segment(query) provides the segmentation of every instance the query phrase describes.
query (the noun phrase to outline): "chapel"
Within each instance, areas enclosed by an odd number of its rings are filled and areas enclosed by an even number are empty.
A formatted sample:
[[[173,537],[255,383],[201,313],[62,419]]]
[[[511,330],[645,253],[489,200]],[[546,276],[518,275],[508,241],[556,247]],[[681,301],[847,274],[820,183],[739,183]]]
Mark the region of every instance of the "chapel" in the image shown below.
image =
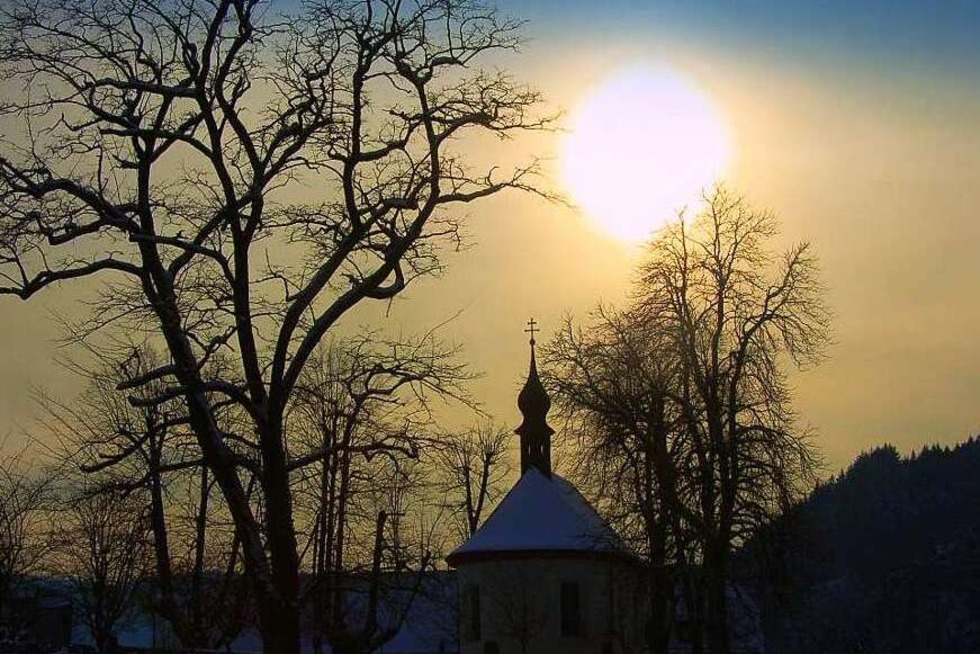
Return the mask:
[[[630,555],[617,535],[575,486],[552,470],[551,439],[554,431],[547,422],[551,401],[538,375],[532,320],[530,363],[527,379],[517,399],[523,421],[516,431],[520,441],[520,478],[481,527],[468,540],[449,554],[447,564],[456,569],[461,601],[460,622],[460,654],[610,654],[643,650],[643,574],[636,559]]]

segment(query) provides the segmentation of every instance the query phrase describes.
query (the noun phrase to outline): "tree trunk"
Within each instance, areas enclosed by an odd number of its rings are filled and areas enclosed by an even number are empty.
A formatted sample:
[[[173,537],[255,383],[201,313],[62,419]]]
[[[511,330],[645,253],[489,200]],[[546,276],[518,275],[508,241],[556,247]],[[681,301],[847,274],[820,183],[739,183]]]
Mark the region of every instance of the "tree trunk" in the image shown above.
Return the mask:
[[[652,654],[667,654],[669,646],[671,619],[670,610],[671,605],[670,600],[671,583],[665,568],[662,563],[652,562],[650,576],[651,591],[650,596],[650,628],[647,636],[649,649]]]
[[[271,602],[265,601],[259,606],[259,618],[264,654],[300,654],[300,632],[298,611],[289,609],[280,602]]]
[[[651,519],[647,524],[650,561],[649,575],[650,583],[650,621],[647,636],[649,649],[652,654],[667,654],[672,620],[671,609],[672,582],[667,569],[667,535],[662,526]],[[647,472],[651,472],[650,460],[646,458]]]
[[[712,654],[729,654],[728,620],[726,584],[727,578],[727,559],[726,545],[722,543],[708,543],[705,550],[705,622],[708,651]]]
[[[260,610],[260,624],[265,654],[299,654],[300,648],[299,589],[299,563],[292,511],[292,497],[283,443],[282,420],[275,420],[259,433],[263,462],[262,486],[264,491],[266,532],[274,596],[263,601]]]
[[[682,590],[690,639],[690,654],[704,654],[704,620],[703,597],[700,591],[703,577],[698,578],[685,557],[679,564],[679,583]]]
[[[95,616],[91,626],[92,634],[96,651],[100,654],[108,654],[112,646],[114,639],[111,627],[107,625],[101,616]]]

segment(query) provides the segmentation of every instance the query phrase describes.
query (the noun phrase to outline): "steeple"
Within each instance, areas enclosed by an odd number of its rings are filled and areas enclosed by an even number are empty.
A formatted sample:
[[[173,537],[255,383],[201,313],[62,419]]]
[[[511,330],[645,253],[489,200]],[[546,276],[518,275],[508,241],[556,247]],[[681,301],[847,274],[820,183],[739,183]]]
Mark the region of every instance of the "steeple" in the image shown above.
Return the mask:
[[[555,432],[547,423],[547,416],[551,403],[546,391],[538,376],[535,354],[535,342],[536,323],[533,318],[528,322],[529,328],[524,331],[531,334],[530,342],[531,354],[528,377],[518,397],[518,406],[523,416],[523,423],[514,431],[520,436],[521,458],[521,472],[522,476],[532,465],[547,477],[551,477],[551,435]]]

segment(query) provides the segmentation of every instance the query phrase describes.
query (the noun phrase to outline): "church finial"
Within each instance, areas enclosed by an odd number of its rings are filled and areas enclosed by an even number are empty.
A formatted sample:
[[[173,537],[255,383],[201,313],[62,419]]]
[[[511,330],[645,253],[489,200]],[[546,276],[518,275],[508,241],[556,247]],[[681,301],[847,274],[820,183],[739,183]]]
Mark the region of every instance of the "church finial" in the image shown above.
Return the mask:
[[[521,452],[521,471],[523,475],[531,466],[535,467],[548,478],[551,474],[550,441],[554,431],[547,423],[547,416],[551,403],[546,391],[538,376],[535,353],[535,334],[538,330],[536,321],[532,317],[528,322],[529,327],[523,331],[530,334],[531,355],[528,377],[518,397],[518,406],[523,416],[523,423],[514,431],[520,436]]]
[[[539,331],[536,327],[536,322],[532,316],[528,322],[529,327],[523,331],[526,333],[530,333],[530,340],[529,342],[532,349],[532,357],[534,353],[534,349],[536,342],[534,336],[537,331]]]

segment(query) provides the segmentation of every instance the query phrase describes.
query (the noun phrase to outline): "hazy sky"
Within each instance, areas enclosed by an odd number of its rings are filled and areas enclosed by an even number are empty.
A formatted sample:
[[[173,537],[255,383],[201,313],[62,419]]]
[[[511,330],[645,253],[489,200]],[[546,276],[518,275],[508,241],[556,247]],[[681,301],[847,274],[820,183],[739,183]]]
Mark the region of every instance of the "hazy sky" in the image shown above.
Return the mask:
[[[832,468],[844,465],[860,450],[888,439],[904,451],[932,442],[956,442],[980,430],[980,258],[980,21],[980,2],[803,2],[799,1],[701,2],[586,2],[512,0],[500,6],[529,20],[525,53],[503,62],[570,114],[609,75],[636,65],[666,65],[696,84],[723,116],[735,147],[728,182],[758,206],[774,210],[783,221],[785,242],[811,240],[819,254],[835,317],[834,344],[824,365],[794,378],[801,421],[812,426]],[[394,327],[428,327],[462,312],[444,331],[461,342],[474,368],[485,373],[472,389],[499,421],[515,426],[520,422],[514,401],[528,363],[523,323],[532,314],[543,326],[545,339],[566,312],[581,318],[595,302],[621,303],[640,250],[606,237],[576,211],[511,194],[473,208],[468,226],[472,248],[451,257],[448,276],[413,286],[384,319]],[[28,305],[0,298],[0,433],[32,428],[31,386],[40,385],[66,395],[75,384],[52,363],[58,329],[48,314],[76,310],[70,291],[50,293]],[[559,137],[552,134],[514,144],[519,153],[559,154]],[[643,189],[625,189],[641,202]]]

